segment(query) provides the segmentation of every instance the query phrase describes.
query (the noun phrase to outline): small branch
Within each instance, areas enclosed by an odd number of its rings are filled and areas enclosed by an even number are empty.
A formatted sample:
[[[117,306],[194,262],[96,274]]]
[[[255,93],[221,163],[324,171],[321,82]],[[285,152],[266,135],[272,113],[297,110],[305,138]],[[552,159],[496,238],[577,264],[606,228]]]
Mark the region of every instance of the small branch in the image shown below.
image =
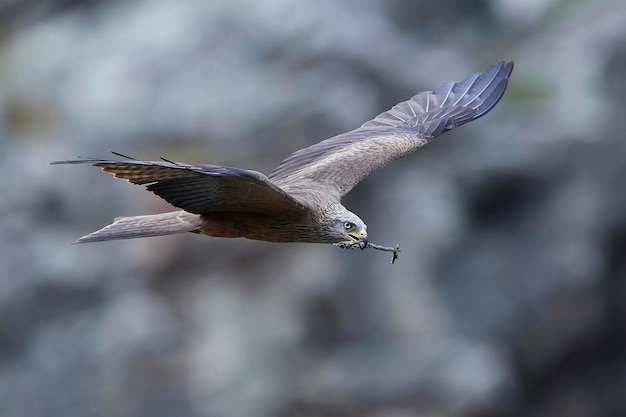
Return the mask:
[[[401,251],[398,243],[395,247],[388,247],[375,244],[371,243],[363,244],[363,242],[355,241],[344,241],[342,242],[334,243],[334,247],[335,246],[345,249],[359,249],[363,250],[369,248],[389,252],[393,252],[391,263],[393,265],[398,258]]]

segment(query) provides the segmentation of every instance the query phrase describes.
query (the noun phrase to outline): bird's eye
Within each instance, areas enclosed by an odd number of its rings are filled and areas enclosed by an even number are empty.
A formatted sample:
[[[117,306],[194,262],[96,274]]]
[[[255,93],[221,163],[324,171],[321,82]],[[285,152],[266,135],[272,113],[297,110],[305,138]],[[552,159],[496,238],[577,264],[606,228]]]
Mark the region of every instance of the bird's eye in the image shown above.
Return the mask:
[[[352,229],[354,226],[354,224],[350,222],[345,222],[344,224],[344,228],[347,230]]]

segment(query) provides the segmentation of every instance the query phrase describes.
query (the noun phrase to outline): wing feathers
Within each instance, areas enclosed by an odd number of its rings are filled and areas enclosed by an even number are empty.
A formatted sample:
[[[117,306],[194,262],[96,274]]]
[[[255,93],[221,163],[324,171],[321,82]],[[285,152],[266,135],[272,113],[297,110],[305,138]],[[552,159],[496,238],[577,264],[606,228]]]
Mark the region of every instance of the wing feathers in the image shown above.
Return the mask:
[[[389,110],[380,114],[357,129],[326,140],[296,152],[286,159],[268,177],[287,189],[302,180],[316,181],[333,186],[343,195],[361,180],[375,170],[400,157],[412,152],[445,132],[483,116],[495,106],[503,95],[513,68],[513,62],[498,61],[483,73],[471,74],[461,81],[442,84],[433,91],[427,91],[416,94],[409,100],[398,104]]]
[[[305,205],[269,181],[263,174],[253,171],[221,166],[207,165],[192,165],[168,161],[110,160],[86,159],[62,161],[52,164],[67,164],[88,163],[101,168],[119,178],[124,179],[134,184],[145,185],[146,188],[175,206],[191,213],[204,214],[211,212],[232,211],[263,213],[272,213],[288,211],[300,211],[308,209]]]
[[[400,103],[387,112],[382,113],[372,120],[365,123],[362,127],[379,127],[384,126],[415,127],[429,118],[420,119],[421,114],[428,113],[437,109],[452,109],[457,106],[472,108],[476,111],[473,118],[468,118],[464,122],[478,118],[493,108],[503,93],[513,68],[513,62],[506,63],[501,61],[491,66],[486,72],[472,74],[461,81],[442,84],[433,91],[427,91],[419,93],[406,102]],[[456,120],[455,127],[460,125]]]
[[[223,211],[273,214],[289,212],[311,213],[311,201],[304,201],[294,196],[311,199],[310,191],[328,198],[339,198],[369,174],[394,160],[414,151],[446,131],[481,117],[492,109],[502,97],[513,69],[513,62],[499,61],[482,73],[471,74],[461,81],[442,84],[433,91],[422,92],[382,113],[355,130],[334,137],[297,151],[287,158],[267,177],[257,172],[224,166],[183,164],[163,159],[157,162],[136,160],[116,153],[125,160],[82,159],[56,162],[52,164],[68,164],[89,163],[132,183],[142,185],[175,206],[191,213],[200,214]]]

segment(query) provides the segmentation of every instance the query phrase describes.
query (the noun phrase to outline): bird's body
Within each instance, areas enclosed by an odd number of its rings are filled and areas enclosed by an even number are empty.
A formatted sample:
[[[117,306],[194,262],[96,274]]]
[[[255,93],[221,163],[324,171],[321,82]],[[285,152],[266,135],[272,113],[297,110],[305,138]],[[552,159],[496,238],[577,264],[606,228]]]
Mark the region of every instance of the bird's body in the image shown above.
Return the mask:
[[[472,74],[462,81],[444,84],[435,90],[419,93],[410,99],[397,105],[358,128],[297,151],[288,157],[268,176],[255,171],[214,165],[195,165],[172,162],[167,160],[152,162],[131,159],[115,160],[85,159],[55,162],[59,164],[89,163],[132,183],[142,185],[175,206],[179,211],[152,215],[116,218],[114,223],[81,238],[77,242],[85,242],[153,236],[187,232],[201,233],[216,237],[238,237],[275,242],[338,243],[348,241],[367,245],[366,225],[359,217],[341,205],[340,199],[362,180],[376,170],[399,158],[411,153],[446,131],[481,117],[495,106],[504,93],[514,63],[499,61],[483,73]]]

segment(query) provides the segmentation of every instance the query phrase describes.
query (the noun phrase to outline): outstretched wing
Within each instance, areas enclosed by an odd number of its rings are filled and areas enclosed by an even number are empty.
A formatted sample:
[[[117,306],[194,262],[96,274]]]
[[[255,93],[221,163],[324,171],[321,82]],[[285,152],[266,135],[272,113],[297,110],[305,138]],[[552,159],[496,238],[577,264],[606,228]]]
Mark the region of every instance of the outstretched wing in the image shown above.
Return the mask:
[[[125,160],[84,159],[54,162],[51,164],[71,164],[88,163],[101,168],[106,172],[112,173],[116,178],[124,179],[134,184],[142,185],[171,204],[188,212],[198,214],[204,214],[212,212],[250,212],[270,214],[308,210],[306,206],[269,181],[265,175],[255,171],[221,166],[184,164],[168,161],[142,161],[129,158]]]
[[[270,175],[269,179],[287,190],[312,181],[333,187],[343,196],[348,192],[360,181],[377,169],[382,167],[394,160],[412,152],[447,131],[483,116],[495,106],[503,95],[513,68],[513,62],[499,61],[484,72],[470,75],[462,81],[443,84],[435,90],[418,93],[409,100],[401,103],[364,124],[358,129],[328,139],[296,152],[283,161]]]

